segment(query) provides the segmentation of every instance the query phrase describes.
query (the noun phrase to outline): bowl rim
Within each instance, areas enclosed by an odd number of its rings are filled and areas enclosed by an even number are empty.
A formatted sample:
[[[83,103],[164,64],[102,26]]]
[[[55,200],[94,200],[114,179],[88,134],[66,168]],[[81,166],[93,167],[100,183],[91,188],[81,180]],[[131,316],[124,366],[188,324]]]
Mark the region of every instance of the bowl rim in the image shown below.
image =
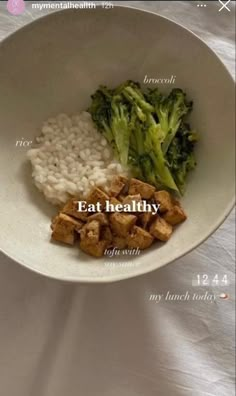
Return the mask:
[[[33,272],[50,279],[68,283],[102,284],[112,283],[126,280],[134,278],[153,272],[182,258],[206,241],[225,221],[232,211],[235,205],[235,194],[234,194],[222,213],[213,224],[210,232],[207,232],[196,240],[190,245],[179,255],[178,254],[169,261],[169,260],[164,261],[158,268],[152,268],[146,269],[145,265],[140,266],[136,272],[137,273],[112,274],[106,275],[101,278],[92,278],[91,276],[85,277],[79,279],[72,276],[61,276],[36,269],[26,263],[22,260],[17,258],[13,254],[6,251],[0,247],[0,252],[9,259]],[[204,46],[208,49],[220,64],[228,75],[234,85],[235,84],[235,80],[225,64],[219,56],[205,41],[192,31],[181,24],[167,17],[153,11],[131,6],[131,5],[120,5],[113,5],[120,9],[127,9],[137,11],[141,13],[151,14],[169,22],[183,29],[193,36]],[[77,10],[67,9],[60,10],[60,9],[34,19],[28,23],[6,36],[0,43],[0,50],[5,43],[20,31],[27,30],[31,25],[36,23],[42,19],[49,18],[56,13],[65,13],[74,12]],[[97,4],[95,9],[102,8],[101,4]],[[84,9],[82,10],[86,12],[90,10]]]

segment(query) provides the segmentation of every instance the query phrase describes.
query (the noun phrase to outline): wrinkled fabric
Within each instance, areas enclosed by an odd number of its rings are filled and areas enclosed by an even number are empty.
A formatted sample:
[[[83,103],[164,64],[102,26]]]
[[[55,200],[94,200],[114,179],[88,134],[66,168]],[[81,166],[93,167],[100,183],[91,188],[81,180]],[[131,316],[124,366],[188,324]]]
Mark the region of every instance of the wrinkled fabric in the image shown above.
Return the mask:
[[[190,254],[159,270],[138,278],[107,285],[79,285],[59,282],[42,277],[27,270],[1,255],[0,260],[0,396],[204,396],[234,396],[234,262],[235,212],[233,212],[215,234]],[[219,12],[221,6],[218,1],[206,2],[207,7],[197,7],[198,2],[165,2],[137,1],[123,4],[154,11],[187,27],[203,39],[221,58],[230,72],[234,73],[234,5],[232,1],[228,5],[232,11],[223,10]],[[31,10],[31,2],[26,2],[26,13],[13,18],[6,10],[6,2],[0,2],[0,40],[28,22],[52,11]],[[226,279],[228,284],[220,287],[193,286],[198,274],[206,274],[211,281],[217,274],[219,279]],[[181,301],[170,300],[170,294],[191,296]],[[202,300],[193,299],[194,294],[206,297]],[[159,300],[155,300],[150,295],[161,296]],[[228,294],[228,299],[221,298],[223,293]]]

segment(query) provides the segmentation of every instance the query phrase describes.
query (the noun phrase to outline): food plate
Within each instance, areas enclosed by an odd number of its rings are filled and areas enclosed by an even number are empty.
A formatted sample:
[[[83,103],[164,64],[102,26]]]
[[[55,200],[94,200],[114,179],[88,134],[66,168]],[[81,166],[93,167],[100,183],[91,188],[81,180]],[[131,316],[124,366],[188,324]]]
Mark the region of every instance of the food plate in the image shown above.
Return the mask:
[[[15,261],[36,272],[57,279],[79,282],[109,282],[129,278],[149,272],[169,263],[185,254],[200,244],[224,221],[234,204],[234,83],[228,71],[213,51],[195,35],[174,22],[155,14],[125,7],[116,7],[110,10],[104,10],[99,7],[95,10],[68,10],[51,14],[28,25],[2,42],[0,48],[1,65],[0,75],[1,183],[1,225],[0,246],[3,252]],[[50,243],[49,221],[56,211],[51,204],[47,203],[32,183],[31,167],[26,158],[27,144],[16,145],[17,141],[31,142],[38,134],[43,121],[61,112],[74,113],[88,108],[91,95],[100,84],[114,86],[128,79],[145,83],[145,76],[157,79],[175,77],[170,84],[162,82],[160,89],[167,92],[174,87],[182,87],[194,101],[194,111],[191,116],[191,123],[198,130],[200,137],[196,152],[198,166],[189,180],[185,194],[181,202],[188,215],[188,220],[177,229],[168,243],[151,247],[138,256],[124,256],[95,259],[73,248]]]

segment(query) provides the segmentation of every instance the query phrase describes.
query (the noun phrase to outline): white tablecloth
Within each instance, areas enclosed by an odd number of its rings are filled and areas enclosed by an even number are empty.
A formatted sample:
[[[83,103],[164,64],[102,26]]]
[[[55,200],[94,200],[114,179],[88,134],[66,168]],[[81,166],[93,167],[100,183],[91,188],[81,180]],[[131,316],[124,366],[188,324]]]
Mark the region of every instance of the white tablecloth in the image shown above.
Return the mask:
[[[219,230],[201,246],[189,255],[155,272],[139,278],[109,285],[83,285],[67,284],[41,277],[0,256],[0,396],[7,396],[211,396],[234,396],[234,361],[233,356],[234,326],[234,215],[232,213]],[[220,56],[230,71],[234,71],[234,5],[232,0],[229,5],[231,12],[224,9],[219,13],[219,1],[205,2],[208,7],[196,7],[202,2],[163,2],[125,2],[137,7],[152,10],[185,25],[205,40]],[[27,2],[27,11],[22,15],[14,18],[6,10],[6,2],[0,2],[0,40],[23,25],[49,11],[32,11],[31,2]],[[230,284],[219,287],[192,286],[193,279],[197,279],[197,274],[206,274],[211,281],[216,274],[221,280],[225,274]],[[184,301],[171,301],[167,295],[168,291],[172,294],[184,295],[188,292],[190,297]],[[150,300],[150,294],[162,295],[161,300]],[[222,293],[229,294],[229,299],[224,300],[218,296]],[[200,301],[193,300],[194,292],[204,300]]]

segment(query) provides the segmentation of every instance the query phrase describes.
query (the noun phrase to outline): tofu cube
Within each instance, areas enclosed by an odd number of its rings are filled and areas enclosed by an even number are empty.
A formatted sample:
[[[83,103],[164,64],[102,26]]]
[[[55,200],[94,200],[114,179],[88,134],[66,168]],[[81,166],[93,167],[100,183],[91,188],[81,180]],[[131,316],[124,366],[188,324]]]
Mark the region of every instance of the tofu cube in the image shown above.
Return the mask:
[[[184,211],[180,206],[176,205],[170,209],[170,210],[165,213],[163,217],[167,223],[168,223],[174,226],[186,220],[187,218],[187,216]]]
[[[151,199],[155,191],[155,187],[147,183],[146,183],[134,178],[132,178],[130,182],[129,189],[128,193],[131,195],[140,194],[142,199]]]
[[[131,231],[131,232],[127,237],[127,243],[129,248],[134,248],[145,249],[149,247],[150,247],[153,242],[154,239],[152,235],[148,232],[140,227],[136,226],[134,226]]]
[[[101,228],[101,239],[106,241],[107,243],[107,247],[111,246],[112,244],[113,236],[109,227],[107,226],[105,226]]]
[[[112,246],[113,246],[118,249],[122,249],[126,248],[127,244],[127,242],[126,238],[125,238],[118,236],[114,235],[113,238],[112,242]]]
[[[117,198],[113,197],[111,197],[109,200],[109,204],[113,204],[111,205],[115,206],[119,204],[121,204],[121,200],[120,202]]]
[[[101,212],[97,213],[96,213],[92,215],[87,218],[87,222],[94,221],[92,220],[96,220],[102,225],[108,225],[108,218],[106,214]]]
[[[129,181],[128,177],[120,175],[118,177],[123,183],[127,185]]]
[[[51,225],[50,226],[51,230],[53,230],[56,223],[59,217],[59,215],[57,215],[51,219]]]
[[[136,222],[137,218],[135,215],[125,213],[121,213],[115,212],[110,215],[110,223],[112,232],[118,236],[125,237],[126,237],[130,230]]]
[[[120,203],[124,203],[123,202],[126,197],[126,195],[122,194],[118,194],[120,195],[116,198],[118,199]]]
[[[105,240],[101,240],[99,241],[95,244],[90,243],[87,238],[82,240],[80,240],[80,249],[84,252],[92,256],[97,257],[102,257],[107,246],[107,242]]]
[[[155,220],[151,225],[149,230],[151,235],[152,235],[157,239],[163,241],[167,241],[170,237],[173,231],[173,229],[171,225],[167,223],[164,219],[159,216],[157,216]]]
[[[75,226],[75,230],[78,234],[82,228],[84,225],[85,224],[81,221],[79,220],[77,220],[77,224]]]
[[[177,206],[181,207],[179,200],[174,197],[172,197],[172,202],[173,206]]]
[[[143,212],[145,213],[141,213],[138,218],[141,225],[144,229],[146,229],[150,223],[154,216],[153,215],[151,212]]]
[[[160,205],[159,209],[160,213],[163,213],[171,209],[173,205],[172,202],[172,198],[169,192],[162,190],[164,191],[158,191],[154,193],[154,198],[156,203],[159,203]]]
[[[83,221],[86,221],[88,214],[88,212],[79,212],[78,209],[78,200],[77,200],[74,198],[68,201],[62,209],[61,212],[68,215],[72,216]]]
[[[111,196],[116,197],[120,194],[125,187],[128,181],[129,180],[125,177],[121,176],[118,176],[112,181],[111,186],[109,193]]]
[[[127,204],[132,206],[133,204],[133,202],[138,203],[138,202],[142,202],[142,199],[140,194],[137,194],[133,195],[128,195],[123,199],[122,204],[125,205]]]
[[[54,219],[54,220],[52,224],[52,236],[51,234],[52,239],[61,242],[72,245],[74,244],[76,238],[76,234],[75,231],[76,231],[82,227],[82,223],[71,217],[65,214],[61,213]]]
[[[80,233],[81,240],[87,240],[89,244],[94,244],[98,243],[100,235],[100,223],[96,220],[92,220],[86,224],[81,228]]]
[[[88,197],[87,198],[87,203],[90,204],[94,204],[94,205],[98,202],[100,202],[102,208],[104,208],[106,204],[106,201],[109,201],[110,197],[103,191],[97,187],[95,187],[90,193]]]

